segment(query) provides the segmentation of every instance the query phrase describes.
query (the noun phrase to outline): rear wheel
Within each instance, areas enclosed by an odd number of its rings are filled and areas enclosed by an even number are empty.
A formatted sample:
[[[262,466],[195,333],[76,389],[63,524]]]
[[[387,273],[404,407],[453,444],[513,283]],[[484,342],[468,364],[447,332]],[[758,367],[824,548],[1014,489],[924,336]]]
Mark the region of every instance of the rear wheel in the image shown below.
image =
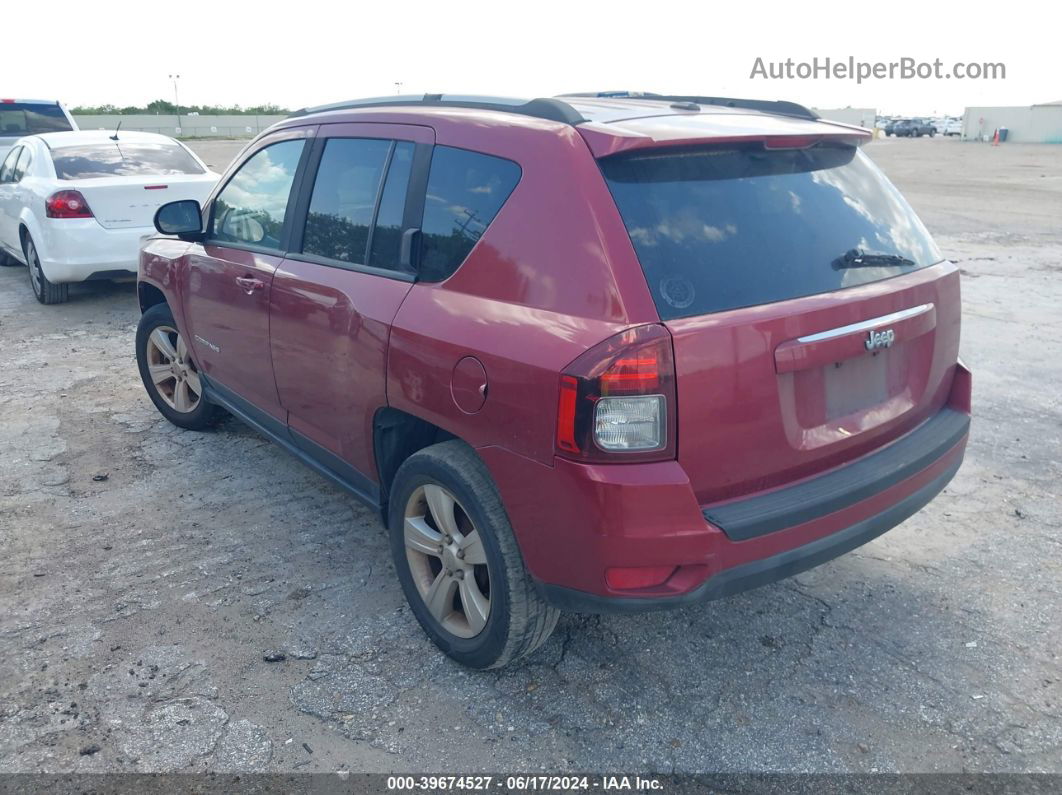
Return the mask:
[[[68,284],[54,284],[48,280],[43,271],[35,245],[31,237],[27,234],[24,241],[24,252],[28,269],[31,286],[35,296],[40,303],[47,305],[62,303],[68,300]]]
[[[137,329],[136,348],[138,366],[145,388],[156,407],[173,425],[192,430],[203,430],[214,423],[219,409],[205,399],[200,375],[167,304],[163,303],[149,308],[142,316]]]
[[[465,443],[454,440],[428,447],[407,459],[396,474],[390,496],[389,521],[392,555],[400,583],[413,612],[429,637],[441,650],[460,663],[476,669],[498,668],[531,653],[551,635],[560,613],[546,604],[539,596],[527,572],[512,529],[493,482],[477,455]]]

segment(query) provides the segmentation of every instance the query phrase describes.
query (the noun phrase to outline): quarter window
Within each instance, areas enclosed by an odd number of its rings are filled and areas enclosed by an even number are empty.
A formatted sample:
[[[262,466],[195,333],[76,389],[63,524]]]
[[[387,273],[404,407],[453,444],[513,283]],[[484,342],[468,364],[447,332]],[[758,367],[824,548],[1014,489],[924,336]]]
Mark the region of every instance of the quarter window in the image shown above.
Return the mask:
[[[4,160],[2,165],[0,165],[0,183],[7,183],[12,182],[16,164],[23,148],[24,147],[14,147],[7,155]]]
[[[460,266],[499,211],[520,179],[521,169],[515,162],[500,158],[451,147],[435,146],[429,174],[422,229],[423,241],[419,275],[426,281],[439,281],[448,277]]]
[[[260,150],[244,163],[214,201],[212,237],[215,241],[254,245],[279,250],[284,221],[298,164],[305,144],[304,140],[291,140],[277,143]]]
[[[12,182],[20,182],[26,173],[32,160],[32,154],[29,147],[24,147],[17,163],[14,168],[12,178]]]

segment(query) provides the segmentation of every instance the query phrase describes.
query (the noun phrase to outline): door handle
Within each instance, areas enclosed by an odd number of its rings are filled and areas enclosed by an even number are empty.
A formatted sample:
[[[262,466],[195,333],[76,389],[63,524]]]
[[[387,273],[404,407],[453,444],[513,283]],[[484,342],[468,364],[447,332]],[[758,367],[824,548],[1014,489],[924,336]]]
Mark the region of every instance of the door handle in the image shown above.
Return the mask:
[[[264,282],[252,277],[237,277],[235,281],[249,296],[257,290],[264,288]]]

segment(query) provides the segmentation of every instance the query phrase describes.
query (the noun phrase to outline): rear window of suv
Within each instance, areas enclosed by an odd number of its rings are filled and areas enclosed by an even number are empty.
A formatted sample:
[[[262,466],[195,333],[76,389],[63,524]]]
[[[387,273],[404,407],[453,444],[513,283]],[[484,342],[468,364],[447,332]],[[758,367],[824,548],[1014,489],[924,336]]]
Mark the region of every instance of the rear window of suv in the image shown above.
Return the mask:
[[[124,143],[120,141],[113,143],[70,146],[53,149],[52,155],[57,177],[64,180],[125,176],[147,176],[200,175],[206,172],[184,148],[176,144]]]
[[[710,313],[829,292],[897,276],[940,261],[942,256],[923,225],[897,190],[862,152],[851,146],[820,146],[802,150],[766,150],[761,146],[734,149],[702,148],[611,157],[600,164],[640,261],[662,320]]]
[[[71,131],[72,126],[60,106],[35,103],[2,102],[0,106],[0,136],[22,136],[41,133]]]

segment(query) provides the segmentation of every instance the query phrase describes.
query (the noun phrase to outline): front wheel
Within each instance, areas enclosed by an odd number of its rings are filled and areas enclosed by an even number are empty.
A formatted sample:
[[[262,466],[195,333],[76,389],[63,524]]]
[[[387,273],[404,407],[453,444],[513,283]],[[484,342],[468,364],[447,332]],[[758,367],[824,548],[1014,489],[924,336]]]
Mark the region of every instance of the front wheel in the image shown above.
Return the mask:
[[[214,423],[219,409],[206,400],[203,393],[202,379],[167,304],[161,303],[150,308],[141,316],[136,335],[136,354],[139,371],[149,396],[160,413],[173,424],[189,430],[203,430]]]
[[[512,528],[491,477],[474,451],[461,441],[453,440],[430,446],[407,459],[396,473],[389,501],[389,526],[392,554],[398,578],[413,612],[430,639],[444,652],[463,665],[478,669],[498,668],[531,653],[547,639],[557,623],[559,612],[545,603],[538,594],[525,567]]]
[[[54,284],[48,280],[42,268],[37,250],[31,237],[27,234],[24,241],[24,251],[32,289],[36,298],[41,304],[50,305],[66,302],[69,296],[69,284]]]

